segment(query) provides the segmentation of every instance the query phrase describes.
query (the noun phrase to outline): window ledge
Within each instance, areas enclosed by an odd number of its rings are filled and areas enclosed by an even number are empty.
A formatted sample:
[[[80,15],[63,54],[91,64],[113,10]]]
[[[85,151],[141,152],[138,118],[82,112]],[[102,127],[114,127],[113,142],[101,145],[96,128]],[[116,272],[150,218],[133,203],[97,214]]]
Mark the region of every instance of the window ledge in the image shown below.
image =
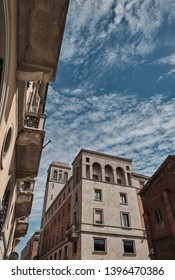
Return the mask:
[[[107,254],[107,251],[93,251],[92,254],[104,255]]]
[[[95,224],[92,225],[100,227],[104,227],[104,224],[93,223]]]
[[[136,255],[136,253],[123,253],[123,256],[128,256],[135,257]]]
[[[131,227],[126,227],[122,226],[121,229],[129,230],[133,230],[132,229]]]

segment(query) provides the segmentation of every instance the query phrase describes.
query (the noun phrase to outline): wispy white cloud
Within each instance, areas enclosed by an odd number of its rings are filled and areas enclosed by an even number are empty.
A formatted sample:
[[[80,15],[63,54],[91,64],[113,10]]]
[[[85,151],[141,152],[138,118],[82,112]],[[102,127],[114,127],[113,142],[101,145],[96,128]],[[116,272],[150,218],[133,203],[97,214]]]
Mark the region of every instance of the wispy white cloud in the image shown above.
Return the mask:
[[[104,53],[103,60],[106,66],[111,62],[122,62],[126,63],[131,62],[138,56],[146,55],[152,52],[160,42],[157,41],[157,35],[164,22],[166,15],[168,24],[171,24],[174,19],[174,0],[167,0],[165,5],[162,0],[158,0],[154,1],[150,0],[145,1],[139,0],[127,1],[129,0],[118,0],[120,1],[110,0],[106,1],[102,0],[93,1],[89,0],[84,1],[76,0],[71,2],[67,24],[67,29],[65,33],[61,59],[66,62],[71,60],[75,64],[80,63],[84,63],[87,55],[95,53],[97,54],[96,60],[97,59],[102,61],[101,57],[98,59],[98,48],[103,47]],[[114,45],[106,46],[106,41],[110,39],[113,35]],[[123,40],[121,48],[117,46],[117,42],[121,42]],[[131,42],[132,37],[136,38]]]

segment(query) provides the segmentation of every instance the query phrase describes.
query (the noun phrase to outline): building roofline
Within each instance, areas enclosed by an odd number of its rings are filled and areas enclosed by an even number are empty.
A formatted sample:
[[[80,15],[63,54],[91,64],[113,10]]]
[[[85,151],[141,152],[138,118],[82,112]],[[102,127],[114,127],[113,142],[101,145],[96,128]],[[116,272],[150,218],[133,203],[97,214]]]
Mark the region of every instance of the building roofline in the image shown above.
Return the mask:
[[[132,174],[133,176],[142,178],[146,179],[150,179],[150,176],[149,176],[142,174],[134,172],[132,172]]]
[[[149,180],[140,191],[139,194],[141,197],[144,196],[144,195],[151,187],[156,180],[158,176],[166,166],[169,162],[169,161],[173,159],[175,160],[175,155],[168,155],[166,159],[163,162],[153,174],[150,178]]]
[[[50,165],[49,166],[48,171],[49,171],[51,167],[61,167],[66,168],[70,170],[71,170],[71,166],[67,163],[60,162],[56,161],[52,161]]]
[[[125,157],[115,156],[110,154],[99,152],[94,151],[86,149],[81,149],[73,161],[72,164],[73,165],[76,160],[79,156],[80,154],[85,153],[89,153],[98,155],[102,156],[109,157],[116,159],[118,159],[124,161],[132,162],[132,159],[124,158]]]

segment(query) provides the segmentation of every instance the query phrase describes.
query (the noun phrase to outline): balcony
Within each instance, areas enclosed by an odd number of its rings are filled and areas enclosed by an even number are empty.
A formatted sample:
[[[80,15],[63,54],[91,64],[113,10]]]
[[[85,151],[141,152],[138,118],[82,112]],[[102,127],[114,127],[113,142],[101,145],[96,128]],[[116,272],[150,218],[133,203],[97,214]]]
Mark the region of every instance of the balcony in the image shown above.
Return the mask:
[[[66,235],[69,241],[72,241],[78,238],[79,235],[78,230],[78,225],[73,225],[69,226],[66,230]]]
[[[31,209],[33,198],[34,181],[27,180],[23,180],[18,182],[17,191],[17,196],[15,208],[15,212],[17,217],[23,216],[27,216],[30,214],[31,210]]]
[[[45,120],[45,116],[46,115],[37,113],[31,112],[26,112],[23,121],[23,125],[21,130],[18,135],[16,143],[17,155],[17,175],[18,179],[22,178],[31,177],[36,177],[38,173],[38,171],[41,155],[44,139],[45,134],[44,129]]]
[[[24,128],[32,129],[36,130],[40,130],[40,131],[44,130],[45,119],[45,115],[44,114],[40,114],[32,112],[26,112],[24,119]]]
[[[28,218],[24,216],[20,218],[17,218],[16,221],[16,225],[15,234],[15,238],[18,238],[26,235],[28,227]]]

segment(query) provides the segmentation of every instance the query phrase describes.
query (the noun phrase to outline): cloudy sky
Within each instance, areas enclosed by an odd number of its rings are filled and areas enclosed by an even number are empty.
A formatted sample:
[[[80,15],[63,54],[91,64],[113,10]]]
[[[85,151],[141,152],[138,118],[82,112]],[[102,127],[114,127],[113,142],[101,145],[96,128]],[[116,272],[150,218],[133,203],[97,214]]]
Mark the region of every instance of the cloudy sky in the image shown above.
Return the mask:
[[[43,150],[39,174],[35,184],[35,194],[32,212],[30,217],[28,235],[22,241],[18,247],[19,253],[33,233],[39,229],[47,171],[48,167],[53,160],[71,163],[81,148],[93,150],[133,159],[133,167],[135,172],[147,175],[152,175],[166,157],[170,154],[174,154],[175,140],[174,134],[175,126],[175,90],[174,86],[175,74],[175,0],[169,0],[71,0],[57,74],[56,81],[49,86],[46,110],[47,118],[45,144],[49,140],[53,141]]]

